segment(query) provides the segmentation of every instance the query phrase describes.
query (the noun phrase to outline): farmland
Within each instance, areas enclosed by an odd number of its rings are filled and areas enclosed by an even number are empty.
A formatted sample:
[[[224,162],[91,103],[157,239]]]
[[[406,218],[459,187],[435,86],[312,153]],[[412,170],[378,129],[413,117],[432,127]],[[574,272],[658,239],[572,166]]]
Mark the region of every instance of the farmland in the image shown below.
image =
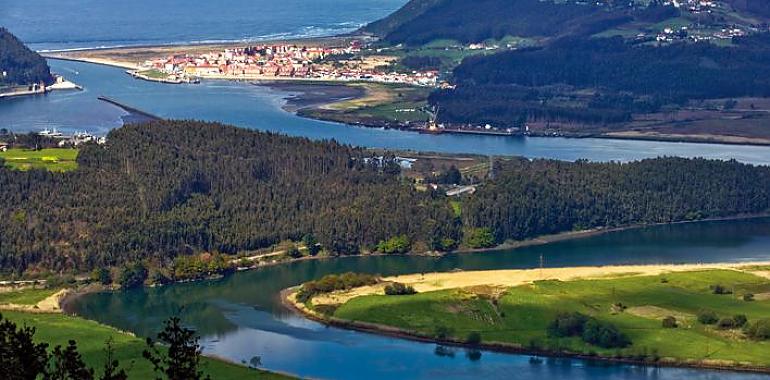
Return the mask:
[[[76,169],[77,165],[76,159],[78,154],[78,149],[65,149],[53,148],[51,149],[34,150],[24,149],[10,149],[5,152],[0,152],[0,160],[3,160],[6,167],[18,170],[43,169],[56,172],[64,172]]]

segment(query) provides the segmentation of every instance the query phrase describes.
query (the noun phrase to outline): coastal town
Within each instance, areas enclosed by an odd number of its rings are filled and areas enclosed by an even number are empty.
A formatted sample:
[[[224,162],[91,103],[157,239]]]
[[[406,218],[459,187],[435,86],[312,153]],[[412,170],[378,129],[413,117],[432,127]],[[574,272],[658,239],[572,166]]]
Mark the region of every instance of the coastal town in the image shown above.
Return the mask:
[[[312,47],[283,44],[258,45],[239,48],[228,48],[221,51],[206,53],[197,55],[181,54],[146,61],[136,70],[127,71],[131,75],[140,79],[169,83],[194,83],[202,79],[263,80],[292,80],[344,82],[359,81],[400,84],[429,87],[439,86],[439,74],[437,70],[398,72],[390,68],[395,58],[384,56],[361,55],[363,43],[355,39],[346,47]]]

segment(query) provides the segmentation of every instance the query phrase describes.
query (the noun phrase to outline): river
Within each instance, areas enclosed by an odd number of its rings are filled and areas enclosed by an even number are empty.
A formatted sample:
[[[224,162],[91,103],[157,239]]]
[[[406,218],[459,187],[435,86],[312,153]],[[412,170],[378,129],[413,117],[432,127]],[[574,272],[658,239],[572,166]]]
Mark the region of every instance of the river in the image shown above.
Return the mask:
[[[445,135],[429,135],[412,132],[356,127],[301,118],[282,109],[286,99],[291,93],[241,82],[205,81],[198,85],[170,85],[136,80],[125,74],[121,69],[85,63],[51,60],[52,70],[85,87],[83,92],[57,92],[42,96],[13,98],[0,101],[0,128],[8,128],[18,132],[56,128],[63,132],[82,131],[103,134],[121,125],[124,112],[115,106],[97,100],[97,96],[104,95],[164,118],[197,119],[222,122],[247,128],[271,131],[317,139],[331,139],[358,146],[454,153],[470,153],[490,155],[515,155],[533,158],[551,158],[567,160],[587,159],[598,161],[625,161],[662,156],[702,157],[721,159],[735,159],[743,162],[770,165],[770,151],[769,147],[599,139],[579,139],[532,137]]]
[[[537,267],[542,254],[546,266],[770,260],[770,219],[757,220],[684,224],[625,231],[547,245],[499,252],[433,257],[364,257],[297,262],[241,273],[220,280],[114,293],[93,294],[77,299],[70,307],[80,315],[145,336],[156,333],[163,319],[180,310],[185,321],[198,329],[206,352],[240,362],[260,362],[263,368],[323,379],[546,379],[724,379],[735,380],[766,379],[767,376],[674,368],[659,369],[567,359],[549,359],[540,364],[530,364],[527,356],[483,352],[480,358],[460,350],[451,355],[436,355],[436,346],[326,327],[281,309],[277,296],[281,289],[334,272],[363,271],[386,275],[430,271]],[[762,147],[594,139],[520,138],[485,136],[423,135],[407,132],[361,128],[303,119],[281,109],[289,93],[243,83],[207,81],[199,85],[174,86],[133,80],[117,68],[65,61],[50,61],[53,70],[86,87],[83,92],[60,92],[42,96],[0,100],[0,127],[24,132],[53,127],[65,132],[81,130],[102,134],[121,125],[125,111],[95,99],[103,94],[162,117],[200,119],[318,139],[330,139],[361,146],[444,152],[507,155],[575,160],[624,161],[667,155],[729,159],[758,164],[770,164],[770,148]],[[150,1],[54,0],[4,0],[0,12],[0,25],[7,27],[35,49],[66,49],[105,46],[258,40],[268,38],[315,36],[344,32],[383,16],[402,5],[406,0],[229,0],[210,2],[191,0]]]
[[[295,262],[236,274],[221,280],[173,285],[160,288],[88,295],[74,301],[69,311],[143,336],[155,334],[164,318],[180,310],[184,320],[198,329],[205,352],[248,364],[257,356],[262,368],[287,372],[305,377],[332,379],[504,379],[537,380],[585,379],[598,380],[623,379],[725,379],[734,380],[767,379],[761,375],[672,368],[650,368],[566,359],[547,359],[541,364],[531,364],[528,356],[482,352],[480,360],[459,349],[452,356],[436,355],[436,345],[409,341],[328,327],[297,316],[282,308],[278,299],[279,290],[331,273],[354,271],[391,275],[427,271],[472,270],[538,267],[542,255],[546,267],[587,265],[757,261],[770,259],[770,218],[761,219],[680,224],[629,230],[550,244],[503,251],[474,254],[454,254],[441,257],[356,257]]]

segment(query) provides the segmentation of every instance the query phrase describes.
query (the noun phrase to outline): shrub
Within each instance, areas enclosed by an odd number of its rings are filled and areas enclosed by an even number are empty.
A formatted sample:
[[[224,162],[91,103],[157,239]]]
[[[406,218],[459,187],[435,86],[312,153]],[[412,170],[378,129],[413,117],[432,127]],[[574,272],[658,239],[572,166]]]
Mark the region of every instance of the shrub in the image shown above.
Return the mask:
[[[477,345],[481,343],[482,339],[481,335],[480,333],[476,331],[471,331],[466,338],[466,343],[472,345]]]
[[[136,263],[134,264],[130,264],[126,266],[121,270],[118,283],[120,283],[121,287],[125,289],[142,286],[148,277],[148,271],[144,265],[140,263]]]
[[[350,272],[340,275],[327,275],[318,280],[305,283],[298,292],[296,297],[299,302],[307,302],[315,295],[323,293],[328,293],[339,290],[344,290],[362,286],[371,285],[375,284],[380,281],[377,276],[368,274],[361,274]]]
[[[719,319],[715,312],[708,310],[700,310],[697,315],[697,319],[701,324],[708,325],[712,325],[718,322]]]
[[[666,316],[662,321],[662,327],[665,328],[677,328],[678,326],[677,322],[675,317],[671,316]]]
[[[409,252],[411,245],[409,238],[405,235],[401,235],[399,236],[393,237],[385,241],[381,241],[377,246],[377,251],[387,254],[403,254]]]
[[[547,326],[547,333],[549,337],[566,337],[579,336],[584,342],[605,348],[623,348],[629,346],[631,342],[630,338],[621,332],[613,325],[582,314],[577,312],[570,313],[561,313]]]
[[[112,279],[110,269],[106,267],[103,267],[96,269],[92,272],[91,277],[91,281],[99,283],[103,285],[109,285],[112,283]]]
[[[580,313],[575,312],[571,313],[561,313],[547,326],[547,333],[549,337],[566,337],[582,335],[584,326],[588,319],[588,317]]]
[[[714,294],[719,295],[723,295],[732,294],[732,291],[728,289],[720,284],[715,284],[717,285],[711,285],[711,289],[713,293]]]
[[[299,258],[303,256],[299,248],[294,245],[291,246],[291,247],[287,249],[286,254],[290,257],[295,259]]]
[[[741,314],[739,315],[735,315],[733,318],[734,323],[736,328],[740,328],[745,326],[747,324],[748,320],[746,316]]]
[[[719,319],[716,325],[717,328],[723,330],[727,330],[732,329],[736,327],[736,323],[734,319],[729,317],[725,317],[720,319]]]
[[[318,254],[320,250],[320,247],[316,238],[311,234],[307,234],[302,238],[302,242],[305,246],[310,256],[314,256]]]
[[[765,318],[765,319],[758,320],[753,323],[746,328],[746,335],[752,339],[757,340],[770,340],[770,319]]]
[[[437,325],[434,331],[434,333],[435,337],[439,339],[445,339],[449,337],[453,334],[453,330],[451,328],[441,325]]]
[[[747,293],[743,295],[743,300],[747,302],[749,302],[754,301],[755,297],[754,294],[750,293]]]
[[[393,283],[386,286],[384,290],[386,295],[410,295],[418,293],[412,286],[408,286],[401,283]]]
[[[480,248],[487,248],[495,246],[495,240],[494,236],[489,228],[470,228],[465,231],[464,236],[464,242],[467,247],[475,249]]]
[[[618,330],[615,326],[609,323],[590,318],[585,324],[582,336],[583,341],[604,348],[623,348],[629,346],[631,343],[630,338],[626,335]]]

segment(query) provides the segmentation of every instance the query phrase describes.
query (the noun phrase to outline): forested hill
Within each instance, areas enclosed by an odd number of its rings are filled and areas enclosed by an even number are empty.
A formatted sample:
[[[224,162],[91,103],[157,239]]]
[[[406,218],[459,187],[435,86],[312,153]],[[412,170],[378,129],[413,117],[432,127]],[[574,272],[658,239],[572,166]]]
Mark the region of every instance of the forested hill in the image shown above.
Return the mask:
[[[166,121],[140,125],[130,125],[110,132],[108,145],[84,147],[78,156],[79,169],[64,173],[52,173],[40,170],[16,171],[0,166],[0,267],[3,275],[51,271],[81,271],[142,261],[161,268],[168,267],[175,256],[206,252],[230,253],[266,247],[285,239],[298,241],[310,233],[329,254],[352,254],[364,251],[449,250],[460,246],[485,247],[502,241],[591,227],[688,220],[770,211],[770,168],[727,162],[666,158],[627,164],[611,164],[514,159],[497,164],[494,180],[481,185],[475,195],[461,199],[459,214],[442,192],[419,192],[392,160],[371,160],[371,152],[338,144],[252,131],[222,125],[187,121]],[[399,249],[378,248],[393,237]]]
[[[111,132],[106,147],[90,146],[78,155],[79,170],[62,175],[37,171],[15,172],[0,168],[0,230],[0,267],[7,271],[23,269],[37,265],[58,270],[113,265],[145,258],[168,259],[176,255],[204,251],[218,251],[226,253],[266,247],[285,239],[299,240],[310,232],[329,250],[341,253],[356,253],[359,246],[370,246],[392,236],[405,234],[416,240],[457,236],[451,206],[424,193],[418,193],[401,181],[397,164],[375,165],[364,151],[329,142],[318,142],[220,125],[181,121],[125,126]]]
[[[443,121],[463,123],[492,123],[499,126],[519,126],[527,122],[562,121],[584,123],[616,123],[629,121],[634,113],[656,112],[666,105],[681,106],[694,99],[710,99],[750,97],[770,97],[770,80],[766,74],[770,68],[770,33],[734,38],[732,47],[719,47],[707,42],[674,44],[659,46],[633,44],[620,38],[573,38],[560,40],[542,48],[505,52],[490,56],[469,57],[454,70],[454,81],[458,84],[457,89],[437,92],[431,95],[431,102],[441,106]]]
[[[10,33],[7,29],[0,27],[0,86],[7,85],[25,85],[43,82],[47,84],[53,84],[53,79],[50,70],[44,58],[27,48],[20,40]]]
[[[385,36],[400,28],[401,26],[418,18],[435,6],[446,0],[410,0],[409,2],[392,14],[384,18],[368,24],[362,28],[364,32],[379,36]]]
[[[678,10],[672,7],[653,7],[649,8],[625,7],[611,7],[605,4],[599,5],[589,2],[540,0],[412,0],[401,9],[388,17],[365,26],[361,31],[378,35],[391,44],[421,45],[438,39],[451,39],[466,43],[479,42],[488,39],[500,39],[507,36],[530,37],[553,37],[583,35],[589,35],[603,31],[618,25],[634,21],[653,23],[678,15]]]

